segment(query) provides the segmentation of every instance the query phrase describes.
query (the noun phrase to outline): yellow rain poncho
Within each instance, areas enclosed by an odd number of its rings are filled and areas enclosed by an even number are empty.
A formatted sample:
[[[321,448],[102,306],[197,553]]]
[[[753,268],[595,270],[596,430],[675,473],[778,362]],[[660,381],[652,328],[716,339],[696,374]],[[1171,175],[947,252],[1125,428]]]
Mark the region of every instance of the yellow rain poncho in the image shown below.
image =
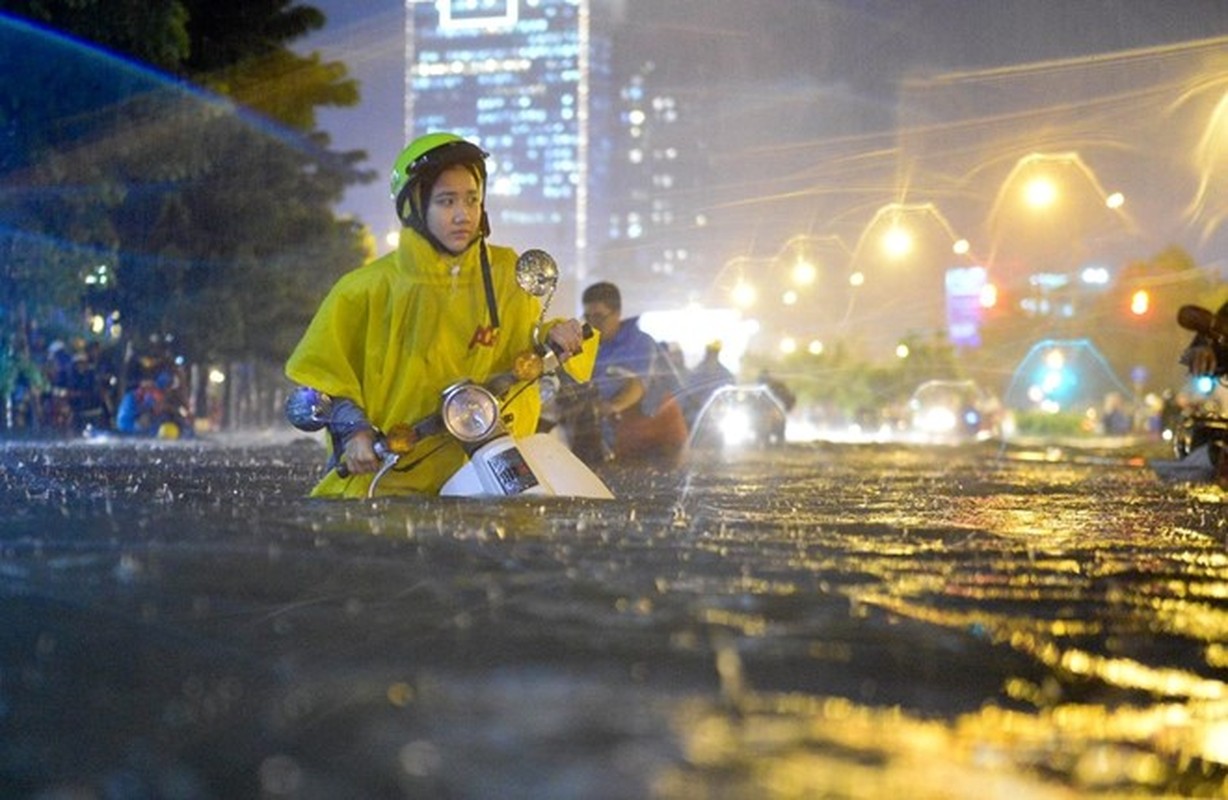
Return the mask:
[[[358,404],[374,426],[383,431],[398,423],[414,423],[438,410],[442,389],[466,377],[480,383],[495,374],[510,371],[515,357],[533,346],[533,329],[541,310],[541,301],[520,288],[515,279],[516,254],[509,248],[487,245],[500,326],[492,331],[480,259],[480,245],[475,243],[459,256],[440,254],[416,231],[403,229],[398,249],[342,277],[328,294],[287,363],[285,373],[294,382]],[[379,494],[435,493],[467,458],[459,444],[443,433],[423,439],[379,484]],[[536,384],[520,393],[503,411],[511,416],[510,429],[517,438],[534,433],[542,405]],[[340,477],[332,470],[314,488],[311,496],[365,498],[373,474]],[[579,380],[589,380],[597,347],[595,336],[581,353],[567,361],[566,370]]]

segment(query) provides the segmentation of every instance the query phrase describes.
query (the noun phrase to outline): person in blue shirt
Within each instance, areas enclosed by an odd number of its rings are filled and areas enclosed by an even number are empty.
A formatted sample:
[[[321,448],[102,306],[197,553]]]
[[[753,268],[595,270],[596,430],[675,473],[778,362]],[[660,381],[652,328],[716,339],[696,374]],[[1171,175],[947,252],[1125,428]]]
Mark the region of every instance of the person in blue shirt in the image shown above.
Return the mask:
[[[585,289],[582,300],[585,321],[601,335],[593,373],[592,382],[598,393],[598,403],[607,445],[616,459],[645,458],[671,463],[676,461],[686,446],[687,428],[681,408],[675,396],[679,388],[655,340],[639,328],[638,317],[623,319],[620,289],[611,282],[599,282]]]

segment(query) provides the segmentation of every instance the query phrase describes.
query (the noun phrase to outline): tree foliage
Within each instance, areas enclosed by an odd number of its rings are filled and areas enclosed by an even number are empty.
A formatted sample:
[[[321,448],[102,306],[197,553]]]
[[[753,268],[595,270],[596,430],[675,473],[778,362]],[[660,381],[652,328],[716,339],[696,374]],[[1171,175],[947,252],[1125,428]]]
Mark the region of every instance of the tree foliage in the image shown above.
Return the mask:
[[[188,8],[179,0],[0,0],[0,12],[9,13],[74,36],[158,69],[175,72],[189,55]]]
[[[0,195],[0,311],[22,305],[33,310],[86,303],[98,310],[117,309],[126,332],[140,338],[171,333],[192,358],[284,358],[321,296],[339,273],[362,262],[363,232],[331,211],[347,186],[371,177],[359,169],[364,152],[331,152],[327,136],[315,130],[318,107],[355,105],[359,92],[343,65],[289,50],[289,42],[324,25],[320,11],[285,0],[0,0],[0,9],[109,49],[107,53],[0,19],[0,66],[17,86],[0,101],[0,129],[14,146],[0,156],[5,189]],[[102,267],[111,280],[83,296],[83,278]],[[133,60],[163,72],[135,67]]]

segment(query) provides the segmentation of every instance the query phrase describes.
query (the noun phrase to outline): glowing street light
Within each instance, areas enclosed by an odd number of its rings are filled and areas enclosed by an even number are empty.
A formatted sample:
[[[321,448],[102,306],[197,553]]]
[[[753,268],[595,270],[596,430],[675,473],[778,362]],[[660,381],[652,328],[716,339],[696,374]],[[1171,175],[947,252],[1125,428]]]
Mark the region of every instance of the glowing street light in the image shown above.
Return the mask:
[[[1023,191],[1023,196],[1027,205],[1035,209],[1042,210],[1052,207],[1056,203],[1058,196],[1058,190],[1053,180],[1047,176],[1037,176],[1028,181],[1025,185]]]
[[[757,292],[754,286],[744,279],[739,279],[731,291],[731,298],[736,307],[745,309],[754,305],[757,299]]]
[[[907,255],[912,251],[914,243],[911,234],[902,227],[895,225],[888,229],[882,239],[883,250],[892,258],[901,258]]]
[[[904,261],[920,248],[921,244],[931,241],[935,233],[958,255],[966,255],[972,250],[967,240],[957,234],[940,209],[934,203],[909,203],[893,202],[880,207],[862,230],[852,254],[851,267],[853,285],[861,285],[865,278],[861,276],[862,258],[868,254],[871,244],[878,247],[892,261]]]
[[[799,258],[792,268],[791,277],[794,284],[800,287],[809,286],[815,282],[817,275],[817,268],[813,263],[805,259]]]
[[[1085,260],[1084,250],[1097,247],[1099,241],[1136,229],[1125,207],[1126,199],[1120,191],[1106,191],[1095,172],[1076,151],[1060,152],[1033,152],[1018,158],[999,184],[985,224],[988,235],[988,251],[982,255],[988,261],[1004,260],[1025,263],[1046,263],[1055,271],[1072,272],[1078,262]]]

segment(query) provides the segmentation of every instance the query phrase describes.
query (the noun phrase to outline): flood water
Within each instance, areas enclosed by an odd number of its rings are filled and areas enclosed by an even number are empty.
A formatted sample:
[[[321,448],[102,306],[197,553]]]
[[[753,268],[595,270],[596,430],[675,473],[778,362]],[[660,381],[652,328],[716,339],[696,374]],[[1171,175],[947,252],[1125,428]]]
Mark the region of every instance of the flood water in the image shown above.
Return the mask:
[[[276,436],[162,444],[90,443],[0,445],[0,599],[0,796],[49,798],[418,797],[640,798],[1224,796],[1228,761],[1228,559],[1224,545],[1225,495],[1214,487],[1160,481],[1140,451],[812,444],[738,455],[697,454],[680,470],[610,469],[617,501],[390,499],[349,503],[304,499],[323,456],[314,440]]]

